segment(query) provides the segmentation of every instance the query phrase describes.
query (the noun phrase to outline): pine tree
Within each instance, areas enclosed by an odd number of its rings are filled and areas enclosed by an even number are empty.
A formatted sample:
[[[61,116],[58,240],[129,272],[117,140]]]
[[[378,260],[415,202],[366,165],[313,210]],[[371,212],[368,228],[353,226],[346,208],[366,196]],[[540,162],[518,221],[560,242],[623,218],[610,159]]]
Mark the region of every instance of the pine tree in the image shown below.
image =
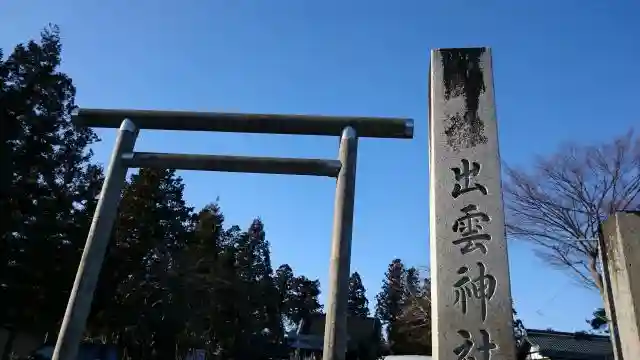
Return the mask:
[[[225,289],[233,276],[233,269],[225,269],[223,265],[224,237],[224,217],[217,203],[206,205],[198,214],[194,233],[178,258],[177,265],[177,270],[182,281],[182,291],[178,293],[182,302],[189,312],[181,344],[185,349],[194,348],[207,349],[211,355],[220,347],[220,333],[215,329],[224,328],[225,319],[220,316],[224,313],[220,310],[221,300],[225,293]]]
[[[206,206],[199,212],[194,234],[179,258],[180,275],[183,280],[183,296],[188,308],[188,319],[185,325],[185,333],[182,340],[185,348],[194,348],[207,349],[210,356],[225,358],[234,357],[239,348],[243,351],[241,344],[246,344],[247,334],[253,331],[246,325],[247,315],[253,314],[247,307],[246,279],[248,275],[239,271],[238,256],[243,256],[239,245],[247,240],[247,236],[236,226],[224,229],[224,217],[218,205],[214,203]]]
[[[348,315],[356,317],[364,317],[366,318],[369,314],[368,301],[366,297],[366,291],[362,282],[362,280],[358,272],[355,272],[351,274],[349,281]]]
[[[141,169],[138,174],[133,175],[125,188],[110,248],[100,279],[98,302],[94,302],[93,326],[102,330],[109,329],[126,344],[128,350],[144,358],[155,350],[160,356],[173,357],[179,335],[184,329],[186,311],[182,309],[176,295],[180,290],[177,278],[179,253],[185,247],[193,227],[192,209],[187,206],[183,198],[184,185],[174,170]]]
[[[313,313],[314,309],[307,312],[302,311],[305,305],[298,296],[300,292],[300,285],[305,282],[299,280],[295,275],[291,267],[287,264],[281,264],[275,272],[274,279],[278,295],[279,307],[279,311],[283,328],[292,329],[299,325],[299,319],[303,317],[307,314]],[[311,307],[314,308],[321,305],[311,302]]]
[[[387,335],[387,341],[389,342],[391,351],[393,352],[395,345],[398,341],[398,333],[397,322],[402,310],[402,301],[404,297],[402,283],[404,272],[404,265],[400,259],[394,259],[389,265],[383,283],[381,291],[376,297],[376,315],[386,327]]]
[[[273,348],[276,343],[277,339],[281,338],[283,333],[281,320],[278,310],[278,293],[273,276],[269,244],[265,237],[264,225],[260,219],[254,219],[247,232],[242,237],[238,247],[239,251],[237,255],[238,273],[242,287],[246,295],[242,297],[247,300],[245,305],[247,310],[244,314],[251,315],[246,318],[245,326],[254,329],[248,336],[246,345],[242,346],[242,350],[251,350],[255,356],[261,355]]]
[[[413,294],[417,294],[421,291],[420,274],[418,270],[414,266],[406,270],[403,280],[403,286],[406,290],[404,293],[405,301],[406,303],[406,298],[410,297],[412,293]]]
[[[597,308],[592,314],[592,318],[586,321],[590,326],[592,330],[601,331],[607,333],[609,332],[607,316],[604,308]],[[522,328],[523,330],[522,322],[518,319],[514,319],[514,323],[515,331],[517,335],[523,333]],[[514,316],[516,314],[514,309]]]
[[[3,214],[0,229],[0,293],[0,322],[27,331],[51,331],[56,329],[64,311],[87,232],[83,213],[91,201],[102,179],[100,169],[89,163],[92,154],[87,147],[98,139],[90,129],[76,129],[71,122],[70,115],[75,106],[75,89],[70,78],[59,70],[62,50],[59,29],[53,25],[42,31],[40,42],[33,41],[16,46],[6,60],[0,54],[0,157],[0,208]],[[10,351],[10,344],[4,351]]]
[[[407,270],[405,275],[403,284],[404,290],[404,298],[402,302],[402,310],[395,323],[393,329],[396,333],[392,347],[394,354],[431,355],[432,351],[431,338],[431,311],[430,288],[430,280],[427,278],[422,279],[420,273],[417,269],[412,267]]]
[[[392,326],[397,319],[401,312],[402,307],[402,303],[404,296],[402,283],[404,274],[404,265],[400,259],[394,259],[389,265],[383,281],[382,289],[376,297],[376,316],[380,319],[382,323],[388,326]]]
[[[299,325],[302,319],[308,319],[311,315],[320,313],[322,306],[319,302],[318,298],[320,294],[320,284],[319,280],[312,280],[304,276],[296,276],[291,268],[287,263],[279,266],[275,273],[274,279],[279,296],[280,304],[280,312],[285,323],[290,327],[294,327]]]
[[[390,345],[390,349],[393,354],[430,354],[431,349],[429,332],[430,308],[428,280],[421,282],[419,271],[412,267],[407,269],[400,259],[395,259],[389,264],[381,291],[377,296],[376,316],[387,326],[387,339]]]
[[[282,317],[283,322],[286,322],[287,325],[292,325],[291,314],[289,310],[294,283],[295,276],[291,268],[287,263],[279,266],[277,270],[275,271],[274,280],[278,294],[279,304],[279,311]]]
[[[320,313],[322,306],[319,302],[320,288],[320,284],[319,280],[312,280],[304,276],[298,276],[293,279],[287,307],[290,321],[293,324],[298,325],[302,319],[308,320],[312,315]]]

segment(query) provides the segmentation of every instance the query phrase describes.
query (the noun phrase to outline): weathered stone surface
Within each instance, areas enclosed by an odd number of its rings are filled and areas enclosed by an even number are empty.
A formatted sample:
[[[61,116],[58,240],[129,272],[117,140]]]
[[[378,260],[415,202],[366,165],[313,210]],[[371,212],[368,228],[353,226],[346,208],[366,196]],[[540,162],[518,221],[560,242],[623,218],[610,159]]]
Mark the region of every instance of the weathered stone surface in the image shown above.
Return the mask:
[[[608,316],[617,330],[612,331],[612,338],[616,354],[616,359],[636,359],[640,353],[640,269],[640,212],[620,213],[613,215],[604,222],[602,228],[602,238],[600,243],[604,270],[604,280],[608,298],[606,302]]]
[[[515,360],[515,347],[512,325],[512,308],[500,173],[500,164],[490,50],[486,48],[437,49],[431,52],[429,141],[430,151],[430,233],[434,355],[437,360],[462,359],[491,360]]]

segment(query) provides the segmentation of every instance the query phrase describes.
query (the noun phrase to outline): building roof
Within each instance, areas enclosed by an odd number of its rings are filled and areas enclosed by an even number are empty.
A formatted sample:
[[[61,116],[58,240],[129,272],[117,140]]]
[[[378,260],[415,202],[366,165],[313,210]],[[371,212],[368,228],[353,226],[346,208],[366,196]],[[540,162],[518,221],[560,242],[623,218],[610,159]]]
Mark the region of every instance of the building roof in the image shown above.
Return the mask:
[[[325,319],[325,314],[314,314],[307,319],[308,323],[306,326],[302,326],[305,330],[297,334],[295,333],[287,334],[291,342],[291,347],[305,349],[322,350],[323,346]],[[350,348],[357,346],[361,341],[370,341],[379,339],[379,333],[381,330],[381,325],[379,320],[372,317],[362,318],[349,316],[347,319],[347,341]]]
[[[324,342],[323,336],[317,335],[296,334],[292,334],[288,336],[291,340],[291,341],[289,346],[293,348],[303,349],[310,350],[323,350],[323,340]]]
[[[572,333],[547,330],[541,330],[529,329],[526,336],[528,341],[532,346],[530,353],[535,354],[535,353],[556,360],[614,360],[612,347],[609,336],[598,335],[583,333]]]
[[[357,341],[360,341],[366,338],[370,338],[378,333],[381,328],[380,320],[373,317],[363,317],[347,316],[347,332],[350,337]],[[309,335],[310,334],[323,336],[325,328],[325,314],[315,314],[310,317]]]

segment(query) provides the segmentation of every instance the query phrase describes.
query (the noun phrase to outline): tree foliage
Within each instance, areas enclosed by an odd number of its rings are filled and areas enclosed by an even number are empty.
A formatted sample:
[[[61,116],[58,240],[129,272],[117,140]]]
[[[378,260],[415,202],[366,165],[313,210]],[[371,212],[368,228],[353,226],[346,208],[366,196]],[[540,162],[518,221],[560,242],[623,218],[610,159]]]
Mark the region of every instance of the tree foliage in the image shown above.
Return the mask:
[[[405,279],[405,297],[400,315],[397,320],[397,330],[400,335],[396,341],[397,352],[401,354],[414,354],[431,355],[432,351],[431,326],[431,306],[430,281],[428,277],[422,278],[418,270],[412,267],[408,269]]]
[[[525,329],[523,321],[518,317],[518,314],[514,307],[513,309],[512,307],[513,319],[513,325],[514,335],[516,342],[516,347],[519,348],[523,343],[525,339],[526,335],[526,329]]]
[[[383,324],[388,325],[394,323],[400,315],[404,293],[403,288],[404,265],[400,259],[394,259],[389,265],[384,277],[381,291],[376,297],[376,316],[381,320]]]
[[[432,355],[431,286],[431,281],[427,271],[426,275],[414,267],[406,268],[400,259],[394,259],[389,265],[383,281],[382,289],[376,297],[377,302],[376,315],[387,328],[387,341],[390,352],[395,355]],[[525,342],[526,331],[522,320],[517,316],[517,312],[513,308],[513,327],[515,340],[519,353],[518,357],[524,359],[528,353]]]
[[[592,314],[592,318],[587,321],[593,331],[594,330],[599,331],[607,333],[609,332],[609,322],[604,308],[597,308]]]
[[[98,140],[90,129],[76,129],[69,119],[75,107],[75,87],[68,76],[58,71],[61,60],[61,43],[58,27],[50,26],[43,30],[39,40],[17,45],[6,59],[0,54],[0,151],[0,208],[2,212],[0,251],[0,322],[17,331],[28,329],[38,333],[55,332],[65,308],[90,219],[89,212],[95,204],[95,196],[99,190],[102,179],[101,169],[90,162],[93,153],[87,147]]]
[[[355,272],[351,274],[349,281],[348,309],[348,315],[356,317],[368,317],[369,313],[368,303],[368,299],[366,297],[366,290],[363,283],[359,273]]]
[[[86,328],[86,340],[115,344],[125,358],[145,360],[177,359],[193,348],[206,349],[208,356],[222,359],[241,358],[262,359],[282,356],[285,326],[321,311],[319,281],[297,274],[286,264],[273,271],[270,247],[263,222],[254,218],[246,229],[227,225],[217,201],[196,212],[184,199],[184,184],[174,170],[142,169],[127,179]],[[0,126],[1,152],[0,204],[3,219],[0,230],[0,327],[36,335],[48,334],[54,339],[63,315],[103,181],[102,168],[93,162],[89,146],[99,139],[90,129],[73,127],[70,118],[74,103],[75,89],[70,78],[58,70],[61,59],[61,43],[58,27],[50,26],[43,31],[40,40],[17,46],[6,59],[0,55]],[[12,347],[9,343],[1,357],[7,359]]]
[[[640,209],[640,138],[630,132],[607,143],[590,146],[567,145],[551,156],[538,159],[532,167],[526,170],[507,167],[504,188],[508,234],[513,238],[531,241],[536,245],[538,254],[551,265],[567,270],[586,286],[602,290],[602,280],[597,266],[599,223],[617,211]]]
[[[421,278],[419,271],[415,268],[406,268],[400,259],[394,259],[389,265],[383,281],[382,289],[376,297],[376,315],[386,327],[389,346],[391,352],[396,355],[413,354],[431,355],[431,325],[430,284],[428,279]]]
[[[176,256],[187,243],[193,228],[192,208],[188,207],[183,197],[184,186],[173,170],[141,169],[138,174],[133,175],[124,190],[110,248],[101,273],[101,277],[93,305],[92,335],[109,335],[125,344],[128,351],[142,357],[149,357],[147,342],[168,346],[175,343],[184,319],[175,297],[177,282],[176,273],[177,267]],[[174,347],[157,350],[163,354],[174,354]]]
[[[310,318],[312,315],[320,313],[323,307],[319,302],[318,297],[320,294],[320,284],[319,280],[312,280],[302,275],[294,278],[291,290],[287,297],[286,310],[287,317],[292,324],[299,324],[301,320]]]

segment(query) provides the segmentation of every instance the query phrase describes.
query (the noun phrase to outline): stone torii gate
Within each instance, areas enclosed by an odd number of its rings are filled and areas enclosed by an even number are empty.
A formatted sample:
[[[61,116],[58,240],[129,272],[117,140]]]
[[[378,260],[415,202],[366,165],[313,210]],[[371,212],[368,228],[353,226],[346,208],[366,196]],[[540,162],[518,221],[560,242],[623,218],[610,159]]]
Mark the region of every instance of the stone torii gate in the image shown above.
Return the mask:
[[[108,128],[120,128],[107,170],[105,179],[70,296],[55,348],[52,360],[75,360],[82,337],[113,225],[116,218],[120,195],[126,180],[127,169],[140,167],[211,171],[323,176],[337,178],[331,250],[328,299],[324,341],[324,360],[344,360],[346,351],[346,328],[348,284],[350,265],[358,137],[413,139],[413,120],[402,118],[331,117],[323,116],[271,115],[160,111],[81,109],[72,117],[77,126]],[[275,134],[341,136],[338,159],[319,159],[279,158],[133,152],[139,129],[162,130],[206,131]]]

